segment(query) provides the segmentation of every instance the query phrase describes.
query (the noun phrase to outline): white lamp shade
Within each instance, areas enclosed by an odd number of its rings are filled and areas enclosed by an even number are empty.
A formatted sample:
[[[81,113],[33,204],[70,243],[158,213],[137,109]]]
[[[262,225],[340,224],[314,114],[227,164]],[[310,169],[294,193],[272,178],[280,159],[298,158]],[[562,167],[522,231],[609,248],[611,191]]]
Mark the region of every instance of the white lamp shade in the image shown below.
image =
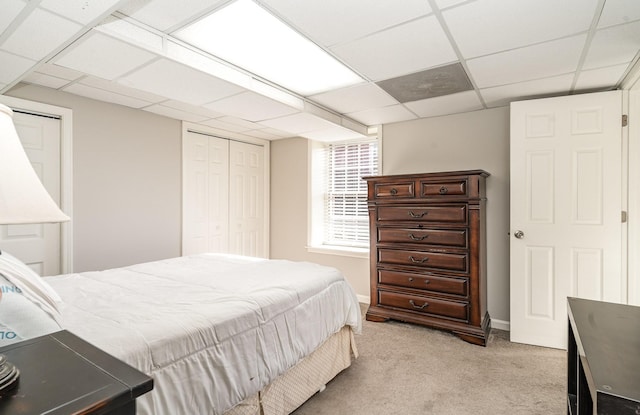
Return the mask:
[[[23,148],[12,120],[13,111],[4,105],[0,104],[0,224],[52,223],[68,221],[69,217],[62,212],[44,187],[33,168]]]

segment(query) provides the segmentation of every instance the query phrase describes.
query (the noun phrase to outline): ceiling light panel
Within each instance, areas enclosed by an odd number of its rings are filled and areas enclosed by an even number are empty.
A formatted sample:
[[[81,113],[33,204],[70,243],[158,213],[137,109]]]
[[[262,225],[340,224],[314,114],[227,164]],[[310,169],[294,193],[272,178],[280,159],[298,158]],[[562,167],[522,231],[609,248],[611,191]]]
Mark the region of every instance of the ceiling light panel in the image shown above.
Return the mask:
[[[520,47],[579,33],[589,30],[599,0],[519,0],[515,1],[493,0],[477,0],[442,12],[443,16],[464,58],[470,58]]]
[[[25,20],[10,36],[0,47],[15,54],[35,60],[40,60],[57,48],[79,31],[83,27],[78,24],[70,21],[41,9],[34,9]]]
[[[423,18],[344,44],[331,48],[334,53],[353,68],[374,81],[378,81],[404,75],[459,60],[443,30],[434,16]]]
[[[323,50],[250,0],[238,0],[173,34],[174,36],[209,53],[285,88],[305,96],[357,83],[363,81],[359,76],[343,65]]]
[[[389,1],[353,0],[305,0],[302,8],[299,1],[283,0],[262,0],[266,5],[282,16],[286,16],[288,21],[316,42],[324,46],[330,46],[351,41],[428,14],[432,12],[428,2],[424,0],[403,0],[400,8],[397,3]]]

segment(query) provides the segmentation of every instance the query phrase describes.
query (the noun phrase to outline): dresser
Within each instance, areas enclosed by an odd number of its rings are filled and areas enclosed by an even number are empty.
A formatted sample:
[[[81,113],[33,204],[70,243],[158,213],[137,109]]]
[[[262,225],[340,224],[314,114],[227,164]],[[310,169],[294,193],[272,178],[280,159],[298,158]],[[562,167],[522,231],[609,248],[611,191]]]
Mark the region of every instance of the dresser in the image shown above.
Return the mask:
[[[370,223],[370,277],[371,301],[366,316],[366,320],[380,322],[391,319],[409,322],[449,331],[470,343],[486,346],[491,325],[486,303],[485,180],[490,174],[481,170],[452,172],[366,177],[368,189],[368,204]]]

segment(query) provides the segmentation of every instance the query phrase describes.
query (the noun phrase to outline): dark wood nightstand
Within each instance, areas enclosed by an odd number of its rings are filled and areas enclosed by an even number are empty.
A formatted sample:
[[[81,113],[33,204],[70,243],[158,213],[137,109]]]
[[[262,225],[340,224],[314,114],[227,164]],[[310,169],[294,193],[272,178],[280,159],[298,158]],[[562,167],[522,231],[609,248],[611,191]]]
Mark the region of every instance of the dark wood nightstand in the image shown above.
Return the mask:
[[[33,415],[37,414],[58,415],[81,414],[104,415],[132,415],[136,413],[136,398],[153,389],[153,382],[152,378],[97,348],[71,333],[65,330],[0,348],[0,354],[4,354],[20,371],[19,385],[0,399],[0,413],[4,415]]]
[[[568,332],[568,415],[590,415],[594,414],[637,415],[640,407],[640,307],[613,303],[574,298],[568,298],[569,327]]]

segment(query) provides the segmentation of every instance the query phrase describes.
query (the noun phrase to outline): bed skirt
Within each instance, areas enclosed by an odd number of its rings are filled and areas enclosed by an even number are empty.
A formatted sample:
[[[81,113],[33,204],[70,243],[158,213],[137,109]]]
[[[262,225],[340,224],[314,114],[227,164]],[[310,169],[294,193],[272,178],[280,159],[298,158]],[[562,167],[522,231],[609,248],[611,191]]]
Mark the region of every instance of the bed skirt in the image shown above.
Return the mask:
[[[286,415],[291,413],[317,392],[323,389],[325,385],[339,373],[350,366],[352,353],[356,359],[358,354],[352,330],[349,326],[345,326],[338,332],[325,341],[321,346],[259,392],[245,400],[223,415]]]

